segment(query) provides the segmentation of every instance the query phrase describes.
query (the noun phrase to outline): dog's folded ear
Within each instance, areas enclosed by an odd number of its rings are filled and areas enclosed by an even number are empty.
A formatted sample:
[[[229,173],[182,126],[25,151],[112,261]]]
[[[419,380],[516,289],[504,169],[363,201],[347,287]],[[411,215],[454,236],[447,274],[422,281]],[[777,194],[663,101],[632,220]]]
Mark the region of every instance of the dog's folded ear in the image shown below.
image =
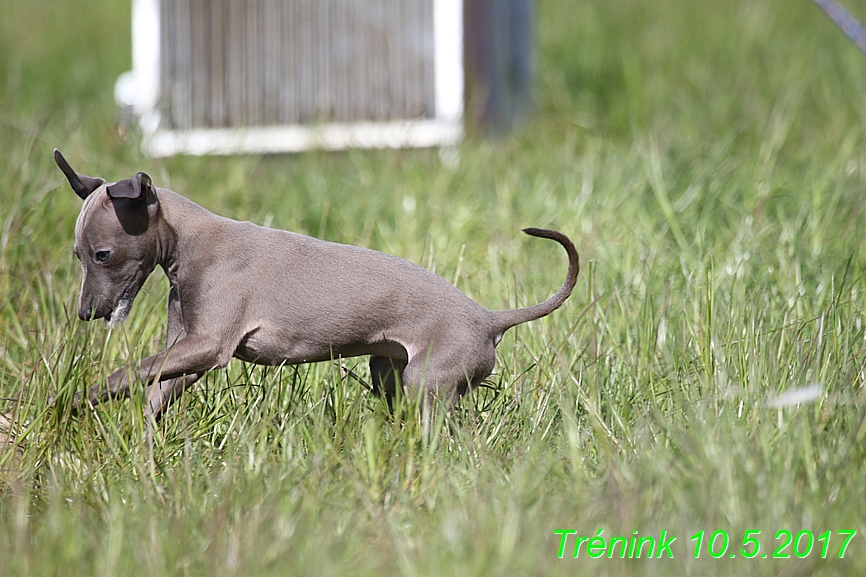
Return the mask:
[[[118,199],[147,200],[149,194],[154,193],[152,182],[149,176],[145,172],[140,172],[130,179],[119,181],[107,188],[108,196],[113,199]]]
[[[102,185],[106,183],[105,179],[91,177],[79,174],[74,171],[62,155],[58,149],[54,149],[54,158],[56,163],[67,178],[74,192],[83,200]]]

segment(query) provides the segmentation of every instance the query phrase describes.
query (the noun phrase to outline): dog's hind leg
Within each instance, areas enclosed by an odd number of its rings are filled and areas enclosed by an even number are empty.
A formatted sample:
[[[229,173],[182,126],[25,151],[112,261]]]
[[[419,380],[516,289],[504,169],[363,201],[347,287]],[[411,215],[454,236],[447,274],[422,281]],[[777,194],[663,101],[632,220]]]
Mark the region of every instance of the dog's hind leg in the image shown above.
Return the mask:
[[[402,375],[407,363],[406,361],[399,360],[383,356],[372,355],[369,362],[373,393],[384,397],[388,404],[389,409],[393,411],[394,407],[394,399],[397,393],[397,388],[402,381]]]
[[[461,397],[476,386],[492,372],[495,362],[495,352],[492,342],[483,341],[475,343],[464,343],[447,347],[440,347],[430,351],[427,355],[417,355],[409,361],[403,373],[403,386],[407,396],[419,399],[422,404],[425,432],[429,429],[432,411],[436,406],[450,411]]]

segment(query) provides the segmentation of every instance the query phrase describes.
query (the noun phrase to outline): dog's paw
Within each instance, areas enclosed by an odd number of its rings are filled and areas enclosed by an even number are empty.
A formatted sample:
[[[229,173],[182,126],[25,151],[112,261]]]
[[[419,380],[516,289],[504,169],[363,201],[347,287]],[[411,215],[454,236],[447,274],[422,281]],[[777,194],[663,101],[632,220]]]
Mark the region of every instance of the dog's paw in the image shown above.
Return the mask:
[[[78,414],[81,410],[83,402],[83,396],[81,391],[77,391],[73,397],[71,405],[71,414],[74,416]],[[47,408],[52,409],[56,408],[57,404],[61,399],[60,395],[56,394],[49,396]]]

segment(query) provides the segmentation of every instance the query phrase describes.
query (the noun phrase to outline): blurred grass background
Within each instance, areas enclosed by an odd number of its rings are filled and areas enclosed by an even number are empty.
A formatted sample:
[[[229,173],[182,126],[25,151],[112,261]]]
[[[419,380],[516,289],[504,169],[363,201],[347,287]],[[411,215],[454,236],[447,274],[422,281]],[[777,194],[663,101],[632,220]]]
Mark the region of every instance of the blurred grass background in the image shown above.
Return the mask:
[[[436,151],[357,151],[261,157],[147,159],[118,129],[112,84],[130,66],[129,1],[0,0],[0,397],[25,442],[23,452],[0,455],[0,575],[270,575],[303,574],[508,575],[854,575],[866,571],[864,538],[866,401],[864,390],[864,190],[866,186],[866,59],[810,1],[539,0],[536,112],[516,133],[494,142],[466,141],[457,168],[443,167]],[[168,413],[158,434],[154,463],[142,451],[141,394],[73,419],[63,407],[47,411],[47,396],[85,388],[132,357],[147,356],[162,346],[166,281],[156,273],[120,330],[77,321],[75,309],[80,272],[70,249],[79,204],[50,158],[56,145],[82,173],[120,180],[141,171],[219,214],[394,253],[434,270],[490,309],[520,306],[544,299],[561,283],[565,264],[558,248],[520,235],[523,226],[556,227],[573,237],[585,265],[572,299],[555,315],[507,333],[493,376],[428,437],[412,417],[393,418],[334,362],[279,370],[233,363],[210,375]],[[674,560],[556,558],[563,528],[587,535],[675,534]],[[801,560],[793,544],[774,560],[778,530],[833,532],[826,559],[818,546]],[[731,546],[722,558],[694,557],[693,534],[726,530]],[[779,392],[819,384],[818,400],[781,409],[765,407]],[[741,558],[746,530],[758,530],[764,559]],[[840,530],[858,530],[842,560]],[[365,362],[351,359],[345,364],[365,380]],[[852,13],[866,20],[864,5],[846,2]]]

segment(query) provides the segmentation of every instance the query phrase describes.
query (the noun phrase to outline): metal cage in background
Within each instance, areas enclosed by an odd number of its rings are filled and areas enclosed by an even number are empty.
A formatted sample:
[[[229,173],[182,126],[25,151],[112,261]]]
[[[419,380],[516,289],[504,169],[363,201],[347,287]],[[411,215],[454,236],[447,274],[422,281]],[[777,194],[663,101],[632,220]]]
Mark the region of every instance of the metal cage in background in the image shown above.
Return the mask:
[[[133,0],[133,70],[120,77],[114,90],[119,104],[139,119],[145,153],[155,156],[257,152],[290,152],[316,148],[448,146],[459,142],[463,134],[463,59],[462,0]]]

